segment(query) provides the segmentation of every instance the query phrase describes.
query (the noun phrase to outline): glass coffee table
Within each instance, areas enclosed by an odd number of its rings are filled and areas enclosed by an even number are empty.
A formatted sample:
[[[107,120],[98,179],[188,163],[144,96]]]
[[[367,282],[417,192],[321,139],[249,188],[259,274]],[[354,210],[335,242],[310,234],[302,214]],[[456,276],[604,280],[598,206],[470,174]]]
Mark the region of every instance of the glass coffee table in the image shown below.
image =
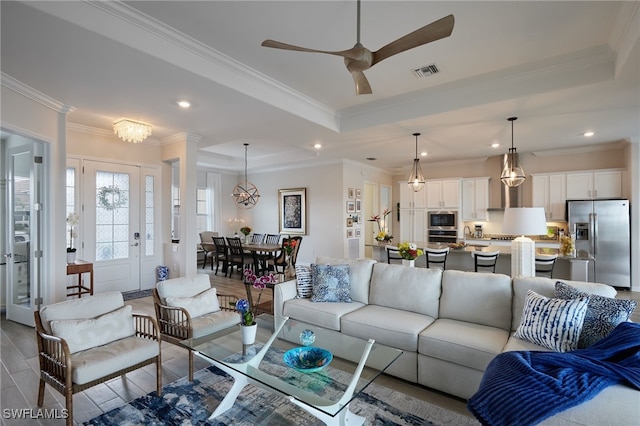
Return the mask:
[[[338,336],[321,328],[305,327],[315,333],[315,341],[312,346],[322,348],[327,339],[331,339],[332,345],[340,348],[343,353],[357,354],[360,358],[358,365],[335,356],[328,366],[314,372],[303,372],[288,366],[284,360],[284,354],[287,350],[301,346],[278,338],[279,333],[290,319],[286,319],[274,333],[268,327],[259,325],[255,345],[247,346],[242,344],[240,326],[233,326],[201,338],[184,340],[181,344],[194,352],[195,355],[207,361],[233,377],[234,383],[224,399],[213,412],[209,419],[213,419],[230,409],[243,388],[250,384],[283,396],[292,403],[305,410],[328,425],[363,425],[365,418],[355,414],[349,410],[350,402],[403,353],[400,350],[375,343],[372,339],[368,341],[346,336]],[[341,340],[336,346],[336,338]]]

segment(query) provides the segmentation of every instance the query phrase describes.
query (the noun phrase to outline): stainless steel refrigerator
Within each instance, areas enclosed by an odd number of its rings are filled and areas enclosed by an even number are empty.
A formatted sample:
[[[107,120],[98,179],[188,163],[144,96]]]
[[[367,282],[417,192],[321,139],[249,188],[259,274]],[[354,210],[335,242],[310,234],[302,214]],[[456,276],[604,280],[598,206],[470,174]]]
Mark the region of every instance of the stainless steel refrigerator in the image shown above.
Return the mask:
[[[576,250],[586,250],[595,258],[594,267],[590,267],[588,280],[607,284],[617,287],[631,288],[630,271],[631,267],[630,220],[630,210],[629,201],[625,199],[616,199],[614,200],[575,200],[567,201],[567,217],[570,232],[575,228],[576,236],[575,246]]]

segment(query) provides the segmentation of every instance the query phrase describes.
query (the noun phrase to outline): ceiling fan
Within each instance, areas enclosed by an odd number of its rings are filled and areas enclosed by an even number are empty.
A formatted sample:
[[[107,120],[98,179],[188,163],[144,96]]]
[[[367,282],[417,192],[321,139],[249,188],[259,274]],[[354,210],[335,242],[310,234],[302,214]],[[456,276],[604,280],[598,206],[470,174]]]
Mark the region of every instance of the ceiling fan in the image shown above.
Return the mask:
[[[345,64],[354,79],[357,95],[372,93],[371,87],[363,71],[368,69],[385,59],[397,54],[428,43],[450,36],[454,26],[454,16],[450,15],[433,22],[384,46],[375,52],[371,52],[360,43],[360,0],[357,0],[357,41],[353,48],[341,51],[328,51],[305,48],[292,45],[268,39],[262,42],[261,46],[295,51],[323,53],[344,57]]]

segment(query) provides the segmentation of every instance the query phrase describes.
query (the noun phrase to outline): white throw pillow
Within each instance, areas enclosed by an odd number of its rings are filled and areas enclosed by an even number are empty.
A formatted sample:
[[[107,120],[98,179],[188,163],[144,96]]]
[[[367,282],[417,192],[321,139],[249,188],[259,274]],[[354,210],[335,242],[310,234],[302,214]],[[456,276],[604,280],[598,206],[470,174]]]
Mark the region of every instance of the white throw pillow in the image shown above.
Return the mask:
[[[215,312],[220,310],[219,302],[217,296],[216,288],[211,288],[192,297],[166,297],[166,305],[173,307],[178,307],[186,309],[190,316],[194,318],[210,313]]]
[[[125,305],[124,307],[92,319],[52,320],[50,324],[54,336],[60,337],[67,342],[70,352],[74,353],[102,345],[134,335],[135,331],[133,323],[132,309],[131,305]]]
[[[297,294],[296,298],[310,298],[312,295],[313,286],[312,288],[312,276],[310,266],[302,265],[298,264],[295,266],[296,276],[296,282]]]
[[[525,305],[520,323],[514,336],[559,352],[573,351],[577,349],[580,335],[588,306],[589,297],[582,297],[570,300],[564,300],[545,297],[529,289],[525,299]]]

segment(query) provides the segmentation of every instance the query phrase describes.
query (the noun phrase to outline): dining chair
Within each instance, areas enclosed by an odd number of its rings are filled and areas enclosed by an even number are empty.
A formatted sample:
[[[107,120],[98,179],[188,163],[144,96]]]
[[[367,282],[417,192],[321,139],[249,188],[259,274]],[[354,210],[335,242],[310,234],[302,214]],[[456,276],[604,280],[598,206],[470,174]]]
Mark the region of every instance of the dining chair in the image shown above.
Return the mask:
[[[251,244],[261,244],[264,242],[265,238],[265,234],[261,233],[254,233],[253,235],[252,233]]]
[[[429,268],[433,266],[440,267],[444,270],[446,269],[446,264],[447,256],[449,252],[449,248],[434,249],[426,248],[425,247],[426,267]]]
[[[211,267],[213,270],[213,259],[215,255],[215,247],[212,242],[212,238],[218,236],[218,232],[208,231],[204,231],[199,234],[201,242],[200,245],[203,251],[204,256],[203,269],[205,268],[209,259],[211,259]]]
[[[238,237],[227,237],[227,268],[228,276],[231,277],[234,264],[237,268],[238,271],[242,276],[244,267],[253,264],[251,255],[246,253],[243,249],[241,239]]]
[[[535,259],[535,268],[536,276],[543,277],[552,278],[554,268],[558,255],[556,254],[554,255],[537,255]]]
[[[298,254],[302,239],[299,235],[295,237],[285,238],[282,241],[282,247],[276,256],[272,259],[268,260],[267,267],[268,270],[273,270],[276,272],[280,272],[280,267],[283,274],[287,264],[287,258],[286,254],[285,245],[288,241],[297,241],[297,242],[290,256],[290,262],[294,268],[297,258],[297,254]]]
[[[259,263],[262,267],[261,271],[269,272],[268,262],[275,257],[274,252],[262,252],[257,255]],[[280,243],[280,234],[267,234],[264,243],[274,245]]]
[[[279,244],[281,235],[277,234],[267,234],[266,236],[265,243],[268,244]]]
[[[223,273],[224,271],[226,276],[227,267],[228,251],[226,242],[224,237],[215,236],[212,238],[215,249],[215,252],[212,261],[211,269],[213,270],[213,263],[215,260],[216,266],[215,274],[216,276],[219,269],[220,262],[223,266]]]
[[[390,264],[401,264],[402,258],[399,253],[398,247],[390,245],[385,245],[385,249],[387,256],[387,263]]]
[[[490,252],[486,252],[472,251],[471,255],[474,259],[474,268],[475,272],[483,272],[484,269],[489,269],[490,267],[492,273],[495,273],[496,264],[499,256],[499,251]]]

